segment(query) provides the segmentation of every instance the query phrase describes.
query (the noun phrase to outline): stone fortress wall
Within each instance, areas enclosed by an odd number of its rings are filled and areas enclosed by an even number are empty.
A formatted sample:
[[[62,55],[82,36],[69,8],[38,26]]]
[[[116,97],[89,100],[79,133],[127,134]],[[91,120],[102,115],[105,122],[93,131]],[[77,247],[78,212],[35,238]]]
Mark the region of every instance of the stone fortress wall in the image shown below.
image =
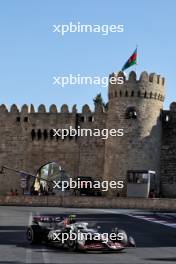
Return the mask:
[[[160,170],[161,188],[161,192],[165,194],[165,196],[170,197],[174,196],[175,198],[176,196],[176,102],[172,102],[170,106],[170,110],[164,110],[162,114],[162,135],[161,156],[161,165]]]
[[[174,135],[176,129],[174,117],[176,121],[176,109],[175,104],[171,104],[171,109],[168,111],[163,110],[163,103],[165,95],[165,80],[160,75],[143,73],[137,81],[135,72],[131,72],[128,79],[125,80],[123,85],[117,85],[109,84],[109,96],[108,109],[105,110],[102,106],[97,106],[94,111],[91,111],[88,105],[84,105],[81,113],[77,113],[75,104],[70,113],[67,105],[63,105],[59,113],[56,106],[52,105],[47,113],[45,105],[40,105],[37,112],[31,104],[30,110],[26,104],[19,110],[15,104],[8,111],[5,105],[0,105],[0,166],[5,165],[20,170],[24,170],[34,173],[42,165],[50,161],[55,161],[60,163],[73,179],[78,176],[90,176],[94,179],[105,180],[122,180],[126,181],[126,171],[131,169],[140,170],[148,169],[156,171],[158,176],[158,184],[163,192],[168,196],[176,196],[176,191],[169,182],[171,176],[174,182],[176,166],[176,141]],[[110,137],[106,140],[96,137],[74,137],[68,136],[63,140],[58,137],[53,137],[53,128],[69,128],[69,126],[76,128],[97,128],[101,129],[124,128],[124,137]],[[0,173],[0,194],[6,194],[12,188],[20,190],[20,185],[19,176],[9,172],[4,175]],[[136,112],[136,118],[128,118],[127,115],[130,109]],[[169,119],[166,122],[166,115]]]
[[[124,85],[110,84],[109,89],[109,106],[107,118],[107,127],[115,127],[119,126],[124,128],[124,135],[122,138],[118,137],[111,137],[106,141],[105,154],[105,164],[104,177],[119,178],[125,181],[126,179],[127,170],[150,170],[155,171],[159,179],[160,163],[160,152],[162,128],[161,123],[161,117],[160,119],[165,94],[164,83],[164,78],[155,74],[148,75],[147,72],[143,72],[137,81],[135,72],[131,72],[128,79],[124,81]],[[128,113],[132,109],[135,113],[134,119],[129,117]]]
[[[58,137],[53,137],[53,128],[69,128],[69,125],[76,129],[79,125],[82,128],[98,128],[103,129],[106,125],[106,112],[103,112],[103,107],[97,107],[94,112],[91,112],[88,105],[83,106],[82,113],[77,113],[75,105],[70,113],[67,105],[63,105],[58,113],[55,105],[51,106],[47,113],[44,105],[40,105],[37,112],[32,105],[29,110],[28,105],[24,105],[21,110],[17,109],[16,105],[11,106],[10,111],[3,105],[0,106],[0,114],[0,167],[4,165],[20,170],[28,171],[35,174],[38,168],[49,161],[55,161],[62,165],[72,178],[79,176],[91,176],[98,179],[103,175],[104,153],[104,140],[96,137],[67,137],[63,140]],[[20,189],[19,175],[16,175],[8,171],[5,176],[0,173],[0,193],[4,194],[15,188]]]

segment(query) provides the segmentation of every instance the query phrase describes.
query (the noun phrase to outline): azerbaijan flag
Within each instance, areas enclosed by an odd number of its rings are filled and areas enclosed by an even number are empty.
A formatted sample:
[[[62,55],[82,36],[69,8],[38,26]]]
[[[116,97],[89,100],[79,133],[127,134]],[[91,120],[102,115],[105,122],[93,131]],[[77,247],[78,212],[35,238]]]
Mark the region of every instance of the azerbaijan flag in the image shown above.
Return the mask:
[[[135,64],[137,64],[137,48],[136,48],[132,55],[130,57],[124,65],[122,69],[122,71],[123,71],[128,68]]]

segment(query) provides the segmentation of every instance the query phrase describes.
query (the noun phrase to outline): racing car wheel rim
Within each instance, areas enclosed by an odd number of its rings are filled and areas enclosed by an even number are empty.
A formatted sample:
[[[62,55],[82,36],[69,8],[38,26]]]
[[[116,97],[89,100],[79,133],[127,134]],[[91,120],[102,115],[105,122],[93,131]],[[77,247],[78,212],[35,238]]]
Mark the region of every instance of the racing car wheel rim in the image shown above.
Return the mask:
[[[77,247],[76,242],[74,241],[68,240],[67,242],[68,250],[71,251],[76,251]]]
[[[33,234],[31,229],[28,229],[27,234],[27,238],[30,242],[31,240],[32,242]]]

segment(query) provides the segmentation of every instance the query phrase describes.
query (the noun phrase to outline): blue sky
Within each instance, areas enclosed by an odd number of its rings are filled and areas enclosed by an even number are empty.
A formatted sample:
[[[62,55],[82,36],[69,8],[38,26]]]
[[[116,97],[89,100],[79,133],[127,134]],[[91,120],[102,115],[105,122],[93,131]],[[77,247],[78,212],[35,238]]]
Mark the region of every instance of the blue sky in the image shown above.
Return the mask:
[[[33,103],[37,108],[39,104],[43,103],[48,107],[54,102],[59,108],[62,104],[67,103],[71,109],[72,105],[77,104],[79,110],[86,103],[93,107],[92,99],[97,93],[101,92],[105,100],[107,100],[107,88],[99,86],[67,86],[63,88],[52,84],[53,80],[53,76],[73,74],[80,74],[83,76],[108,76],[112,71],[117,71],[121,68],[138,44],[138,50],[139,54],[137,70],[138,76],[141,71],[155,72],[164,76],[167,80],[165,108],[168,108],[170,103],[176,99],[176,0],[170,0],[168,1],[154,0],[143,1],[139,0],[127,1],[110,0],[106,1],[94,0],[85,1],[77,0],[50,0],[27,0],[0,0],[0,87],[1,91],[0,102],[9,106],[14,103],[20,106],[26,103],[28,104]],[[82,24],[124,24],[124,33],[112,33],[107,36],[103,36],[98,33],[67,33],[64,37],[52,32],[53,28],[53,24],[67,24],[71,21],[75,23],[79,22]],[[133,67],[128,70],[133,70]]]

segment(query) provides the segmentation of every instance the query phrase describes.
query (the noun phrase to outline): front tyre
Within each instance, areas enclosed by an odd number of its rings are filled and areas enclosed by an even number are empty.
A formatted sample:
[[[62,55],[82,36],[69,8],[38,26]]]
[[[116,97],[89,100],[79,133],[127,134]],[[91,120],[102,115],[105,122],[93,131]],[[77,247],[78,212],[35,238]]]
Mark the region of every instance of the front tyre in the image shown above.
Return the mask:
[[[118,229],[117,238],[118,236],[118,242],[122,244],[123,246],[127,246],[128,244],[128,237],[125,231],[123,230]]]
[[[128,246],[131,247],[136,247],[136,243],[133,237],[129,236],[128,242]]]

